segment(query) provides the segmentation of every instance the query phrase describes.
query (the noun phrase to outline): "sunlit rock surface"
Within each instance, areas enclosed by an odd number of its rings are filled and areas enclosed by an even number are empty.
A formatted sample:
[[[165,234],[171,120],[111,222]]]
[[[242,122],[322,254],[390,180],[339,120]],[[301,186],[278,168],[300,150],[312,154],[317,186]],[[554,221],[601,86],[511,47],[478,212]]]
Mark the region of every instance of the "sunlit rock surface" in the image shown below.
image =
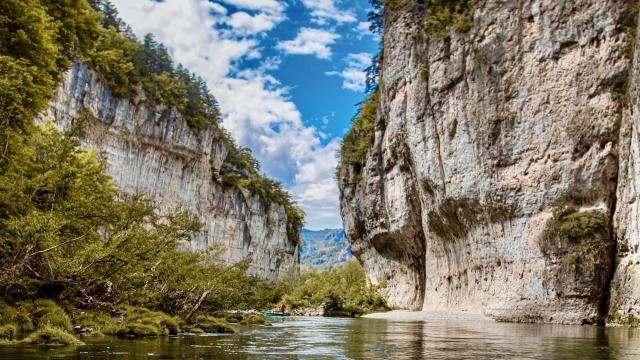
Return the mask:
[[[161,213],[181,206],[205,224],[203,230],[195,236],[189,247],[193,249],[201,249],[220,243],[225,251],[220,259],[230,264],[248,257],[252,260],[251,272],[269,279],[275,279],[299,261],[297,246],[288,239],[286,229],[287,218],[283,207],[277,204],[265,207],[257,197],[241,193],[238,189],[225,188],[213,180],[224,162],[227,151],[222,142],[217,139],[217,130],[197,130],[190,128],[178,113],[161,106],[148,108],[140,98],[138,106],[132,101],[114,98],[107,87],[100,82],[98,74],[90,70],[84,64],[75,64],[71,70],[64,74],[63,84],[57,90],[53,101],[44,115],[50,117],[63,128],[69,128],[77,118],[89,119],[85,127],[86,131],[82,141],[84,146],[96,148],[108,161],[107,171],[123,191],[130,194],[140,192],[148,195]]]
[[[380,85],[381,97],[374,142],[362,168],[345,168],[339,176],[342,216],[351,248],[373,282],[387,281],[387,297],[392,305],[438,311],[442,310],[461,311],[488,315],[500,320],[567,323],[593,323],[606,319],[609,309],[638,316],[640,293],[639,237],[637,192],[638,184],[638,72],[628,81],[632,43],[630,14],[633,2],[609,0],[554,1],[477,1],[473,9],[473,24],[469,32],[453,32],[450,38],[430,38],[424,26],[424,4],[385,13],[384,50]],[[603,227],[599,238],[586,237],[567,241],[549,234],[554,210],[564,205],[575,207],[580,215],[591,214]],[[613,276],[612,296],[609,300],[609,287]]]

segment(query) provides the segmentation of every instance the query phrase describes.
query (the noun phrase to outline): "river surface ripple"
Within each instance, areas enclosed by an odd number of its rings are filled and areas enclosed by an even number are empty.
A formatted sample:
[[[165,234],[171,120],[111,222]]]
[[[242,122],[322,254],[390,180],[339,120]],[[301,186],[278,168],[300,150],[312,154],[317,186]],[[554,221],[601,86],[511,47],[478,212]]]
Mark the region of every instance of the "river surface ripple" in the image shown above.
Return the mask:
[[[73,347],[0,346],[0,359],[224,359],[456,359],[640,359],[640,333],[638,329],[601,327],[494,323],[483,321],[446,321],[396,322],[387,320],[303,317],[294,317],[278,320],[270,327],[241,328],[236,334],[226,335],[211,334],[193,335],[186,334],[174,337],[143,340],[126,340],[113,337],[91,338],[84,339],[86,345]]]

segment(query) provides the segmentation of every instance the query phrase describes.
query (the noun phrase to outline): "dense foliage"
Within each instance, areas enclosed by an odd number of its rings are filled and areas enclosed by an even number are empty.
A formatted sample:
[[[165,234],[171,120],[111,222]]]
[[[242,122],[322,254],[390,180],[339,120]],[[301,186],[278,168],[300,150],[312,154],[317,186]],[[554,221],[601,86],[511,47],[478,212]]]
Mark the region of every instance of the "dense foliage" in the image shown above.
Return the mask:
[[[148,104],[162,104],[178,110],[191,127],[202,128],[215,126],[220,116],[220,111],[216,100],[210,92],[204,80],[189,71],[181,65],[175,66],[167,50],[162,44],[157,42],[152,34],[147,34],[141,43],[136,39],[129,28],[118,16],[118,12],[109,1],[93,0],[91,5],[103,14],[101,35],[97,45],[87,58],[89,64],[98,71],[103,81],[108,85],[115,96],[132,99],[139,94],[143,94]]]
[[[146,65],[139,69],[170,69],[167,53],[148,36],[142,46],[116,30],[113,24],[118,15],[110,8],[111,17],[98,15],[84,0],[45,1],[41,0],[6,0],[0,4],[0,149],[0,295],[10,301],[47,297],[83,308],[108,308],[122,302],[160,309],[174,314],[189,311],[204,293],[202,308],[222,309],[249,305],[267,307],[278,300],[270,285],[258,278],[245,275],[249,264],[245,261],[230,267],[216,264],[217,248],[191,253],[180,249],[201,226],[180,209],[160,217],[142,195],[121,193],[105,173],[105,162],[96,152],[83,150],[79,144],[83,125],[80,121],[72,130],[62,133],[50,120],[35,126],[32,119],[43,110],[60,80],[60,73],[79,58],[93,59],[109,52],[119,53],[131,45]],[[153,82],[169,75],[153,70],[147,80]],[[171,71],[174,76],[186,76],[186,72],[179,67]],[[202,92],[209,92],[198,81],[189,83]],[[128,63],[115,60],[111,64],[133,69]],[[104,46],[109,41],[120,41],[124,46]],[[215,103],[201,95],[199,99],[213,107]],[[201,111],[187,103],[185,111]],[[145,51],[157,51],[156,55],[146,56]],[[210,111],[206,119],[215,119]],[[105,31],[100,24],[110,26]]]
[[[352,259],[342,267],[331,269],[321,272],[316,270],[312,270],[289,281],[288,291],[283,300],[293,308],[313,308],[322,307],[326,316],[357,316],[371,312],[389,310],[379,291],[385,285],[371,286],[368,282],[364,270],[356,260]]]
[[[379,104],[379,91],[375,91],[370,94],[368,98],[360,107],[358,113],[352,120],[352,126],[345,136],[341,147],[339,156],[340,160],[337,172],[340,173],[342,169],[346,166],[354,167],[358,174],[363,164],[364,158],[373,144],[374,138],[375,122]]]

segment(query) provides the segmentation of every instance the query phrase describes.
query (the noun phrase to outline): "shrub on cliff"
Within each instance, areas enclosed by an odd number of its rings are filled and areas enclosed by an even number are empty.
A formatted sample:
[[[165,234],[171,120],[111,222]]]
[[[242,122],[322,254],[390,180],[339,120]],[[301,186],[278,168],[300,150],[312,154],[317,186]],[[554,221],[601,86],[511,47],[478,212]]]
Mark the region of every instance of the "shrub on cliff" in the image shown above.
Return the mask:
[[[220,111],[216,100],[209,90],[204,79],[189,71],[181,65],[174,64],[165,46],[157,41],[152,34],[147,34],[141,42],[136,39],[127,26],[118,16],[117,10],[110,3],[93,2],[92,6],[103,15],[101,35],[96,47],[86,57],[89,64],[99,72],[101,78],[110,88],[114,96],[133,100],[141,90],[148,105],[162,104],[178,110],[190,126],[196,128],[205,128],[216,127],[220,116]]]
[[[374,138],[375,122],[379,104],[379,91],[375,91],[370,94],[368,98],[360,107],[358,113],[352,120],[352,126],[345,136],[343,140],[339,155],[339,163],[337,172],[340,173],[342,168],[346,166],[353,166],[359,168],[363,165],[364,158],[373,144]]]

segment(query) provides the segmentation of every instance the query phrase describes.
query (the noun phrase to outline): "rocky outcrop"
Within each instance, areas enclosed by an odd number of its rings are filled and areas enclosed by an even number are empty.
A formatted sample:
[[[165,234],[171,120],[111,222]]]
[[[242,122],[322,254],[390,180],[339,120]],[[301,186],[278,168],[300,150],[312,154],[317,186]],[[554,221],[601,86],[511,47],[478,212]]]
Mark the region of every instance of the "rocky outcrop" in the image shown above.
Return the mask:
[[[637,37],[632,45],[634,57],[632,67],[632,71],[629,76],[629,87],[627,91],[626,106],[622,118],[619,142],[619,160],[620,164],[618,178],[617,205],[614,220],[614,226],[617,237],[617,265],[611,286],[611,297],[609,303],[609,313],[613,321],[625,324],[640,325],[640,197],[640,135],[640,110],[639,106],[640,96],[640,44]]]
[[[462,310],[489,315],[499,320],[568,323],[595,323],[605,320],[608,303],[637,314],[640,277],[638,270],[638,212],[635,200],[635,160],[638,156],[637,101],[625,111],[630,59],[632,1],[600,0],[559,1],[543,0],[497,1],[473,1],[471,29],[446,36],[432,34],[424,22],[429,13],[421,1],[410,1],[402,9],[384,11],[384,47],[379,104],[374,143],[361,166],[342,167],[339,176],[342,216],[351,247],[373,282],[387,281],[387,297],[392,305],[429,310]],[[617,288],[609,302],[609,287],[614,269]],[[633,84],[630,98],[638,98]]]
[[[146,107],[143,101],[136,102],[113,97],[109,89],[100,82],[98,74],[88,69],[86,65],[78,63],[63,76],[63,83],[56,91],[54,99],[43,115],[51,118],[64,129],[68,128],[79,118],[86,120],[83,145],[96,148],[107,159],[107,170],[119,187],[126,193],[144,193],[152,199],[159,212],[165,212],[181,206],[203,223],[203,228],[188,246],[192,249],[203,249],[218,243],[225,249],[220,260],[230,264],[248,257],[252,260],[250,272],[273,280],[299,262],[297,247],[287,236],[287,215],[280,204],[263,205],[257,197],[234,188],[224,188],[216,179],[225,160],[227,151],[216,129],[200,130],[190,128],[177,112],[162,106]]]

